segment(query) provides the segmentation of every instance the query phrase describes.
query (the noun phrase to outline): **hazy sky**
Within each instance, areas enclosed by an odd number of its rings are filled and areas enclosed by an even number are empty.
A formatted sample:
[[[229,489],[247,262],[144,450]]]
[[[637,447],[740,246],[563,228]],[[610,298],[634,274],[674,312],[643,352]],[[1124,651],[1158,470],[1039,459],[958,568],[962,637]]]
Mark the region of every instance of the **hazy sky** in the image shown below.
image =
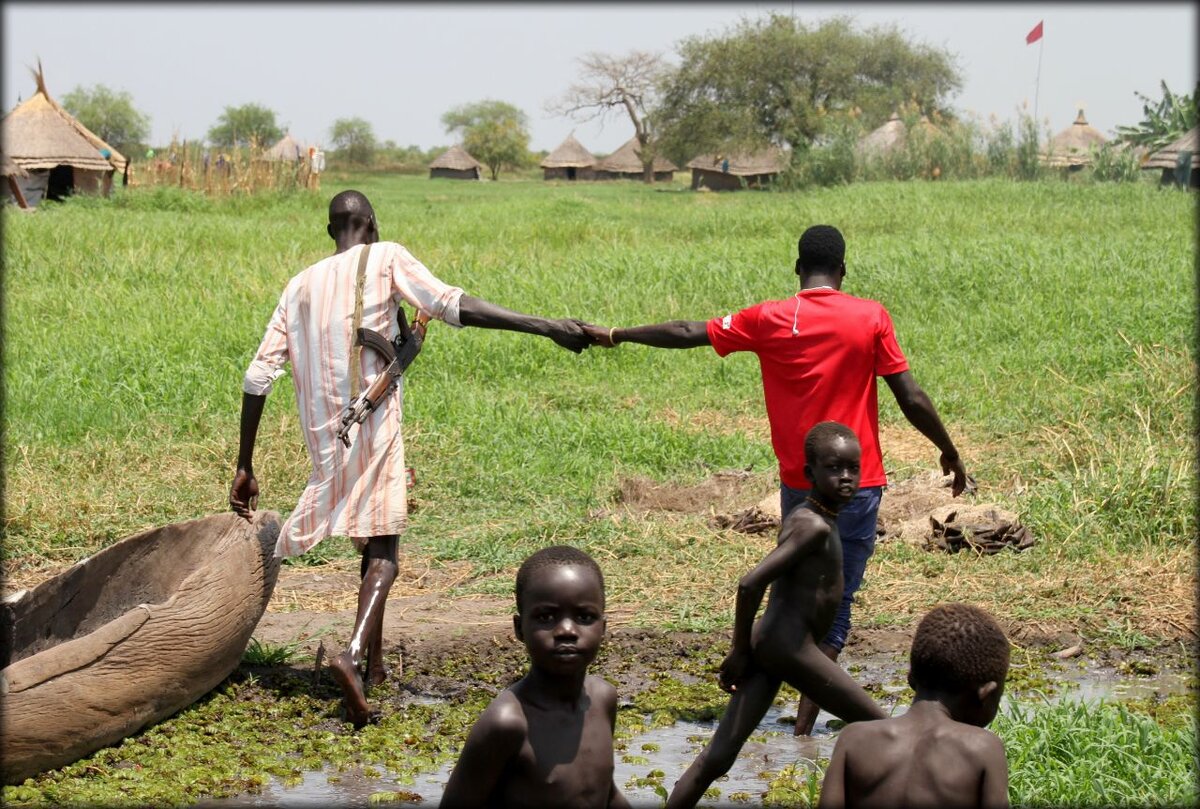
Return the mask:
[[[51,95],[58,98],[76,87],[100,84],[132,94],[135,106],[152,119],[152,143],[163,145],[173,136],[202,139],[228,104],[263,103],[302,141],[326,142],[334,119],[359,116],[371,122],[377,139],[425,148],[453,143],[440,124],[442,114],[456,105],[490,98],[512,103],[529,115],[532,150],[555,148],[573,130],[583,145],[600,154],[613,151],[633,134],[629,121],[615,115],[603,123],[581,123],[545,112],[546,103],[562,93],[577,74],[577,58],[592,50],[617,55],[636,49],[657,51],[677,63],[676,44],[685,37],[727,32],[743,17],[756,18],[774,9],[811,24],[838,13],[852,14],[862,26],[894,23],[916,41],[945,48],[957,56],[965,84],[950,103],[961,111],[1012,120],[1023,103],[1033,112],[1041,51],[1038,115],[1056,132],[1071,124],[1080,105],[1092,125],[1109,135],[1117,124],[1133,124],[1143,118],[1135,90],[1158,99],[1161,79],[1176,93],[1190,93],[1197,80],[1195,4],[910,4],[710,3],[638,4],[367,4],[332,7],[319,5],[3,3],[3,107],[6,112],[35,91],[30,71],[40,56]],[[1024,37],[1042,19],[1045,40],[1028,46]]]

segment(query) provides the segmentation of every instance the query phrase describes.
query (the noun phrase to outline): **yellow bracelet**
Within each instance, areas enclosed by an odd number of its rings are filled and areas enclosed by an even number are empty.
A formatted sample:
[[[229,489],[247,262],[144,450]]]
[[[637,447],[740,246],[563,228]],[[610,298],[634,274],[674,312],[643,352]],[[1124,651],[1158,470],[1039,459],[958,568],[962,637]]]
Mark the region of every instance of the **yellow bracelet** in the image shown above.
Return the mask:
[[[609,336],[610,346],[614,346],[616,345],[614,337],[615,327],[610,328],[610,332]]]

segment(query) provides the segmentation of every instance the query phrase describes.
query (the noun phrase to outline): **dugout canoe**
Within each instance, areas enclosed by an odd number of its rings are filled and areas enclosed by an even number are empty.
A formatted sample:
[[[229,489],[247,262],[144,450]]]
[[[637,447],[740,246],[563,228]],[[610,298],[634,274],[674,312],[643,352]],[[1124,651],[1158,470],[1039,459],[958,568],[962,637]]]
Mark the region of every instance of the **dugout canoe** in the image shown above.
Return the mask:
[[[178,712],[218,685],[236,668],[273,591],[280,564],[272,553],[280,527],[279,514],[260,510],[250,524],[231,512],[148,530],[115,543],[38,586],[5,599],[0,610],[3,643],[0,660],[0,744],[4,784],[15,784],[42,771],[61,767]]]

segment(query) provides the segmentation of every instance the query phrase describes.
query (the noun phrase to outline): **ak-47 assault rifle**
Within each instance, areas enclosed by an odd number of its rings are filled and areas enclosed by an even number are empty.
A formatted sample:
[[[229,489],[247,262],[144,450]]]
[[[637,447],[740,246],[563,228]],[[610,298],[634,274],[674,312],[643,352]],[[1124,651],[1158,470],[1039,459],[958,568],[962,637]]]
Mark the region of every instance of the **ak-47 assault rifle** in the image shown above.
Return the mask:
[[[348,434],[352,425],[362,423],[365,419],[392,390],[421,349],[426,332],[429,318],[425,313],[419,312],[410,330],[402,305],[397,312],[399,332],[394,341],[390,341],[375,331],[361,327],[357,329],[355,346],[366,346],[381,354],[389,364],[375,379],[371,385],[348,406],[336,436],[348,447],[352,445]]]

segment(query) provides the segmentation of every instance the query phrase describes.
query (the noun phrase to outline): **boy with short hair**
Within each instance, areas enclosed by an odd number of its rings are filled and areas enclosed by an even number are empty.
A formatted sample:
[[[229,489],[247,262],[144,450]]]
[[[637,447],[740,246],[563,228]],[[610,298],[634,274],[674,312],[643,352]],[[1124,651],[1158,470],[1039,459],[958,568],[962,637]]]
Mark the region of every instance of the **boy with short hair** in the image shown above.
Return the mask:
[[[829,629],[841,601],[844,583],[841,543],[837,527],[837,511],[854,498],[860,479],[861,447],[852,429],[828,420],[813,427],[806,436],[804,474],[813,486],[808,498],[782,520],[777,546],[752,570],[741,578],[738,586],[732,648],[720,668],[719,685],[733,696],[710,742],[676,784],[667,802],[668,809],[694,806],[714,780],[729,771],[741,748],[771,705],[783,681],[814,697],[821,706],[848,722],[885,718],[886,714],[846,672],[818,648],[818,643]],[[764,615],[755,624],[754,617],[769,585],[770,593]]]
[[[912,643],[909,683],[915,692],[914,702],[905,714],[890,719],[847,726],[839,735],[823,785],[819,805],[823,809],[853,807],[1008,807],[1007,765],[1002,741],[986,728],[997,712],[1009,663],[1009,642],[993,618],[985,610],[966,604],[945,604],[934,609],[920,622]]]
[[[613,738],[617,700],[616,690],[604,680],[586,673],[602,642],[606,630],[604,580],[598,564],[587,554],[574,547],[560,545],[542,549],[525,560],[516,577],[517,614],[513,616],[514,632],[528,650],[531,668],[525,677],[495,697],[469,732],[440,804],[449,809],[477,806],[530,807],[629,807],[614,781]]]

